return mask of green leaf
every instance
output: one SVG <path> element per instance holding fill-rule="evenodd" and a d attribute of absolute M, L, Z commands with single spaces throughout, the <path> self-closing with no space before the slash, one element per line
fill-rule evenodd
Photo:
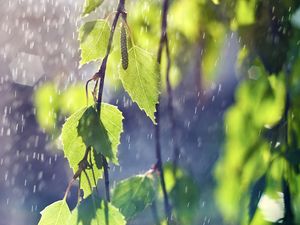
<path fill-rule="evenodd" d="M 82 16 L 86 16 L 84 15 L 91 13 L 93 11 L 102 4 L 104 0 L 85 0 L 84 8 L 82 14 Z"/>
<path fill-rule="evenodd" d="M 85 107 L 70 116 L 65 123 L 62 129 L 62 139 L 65 157 L 68 159 L 70 166 L 75 174 L 78 168 L 78 164 L 83 157 L 87 147 L 92 146 L 96 152 L 91 151 L 93 165 L 97 165 L 97 169 L 94 169 L 96 180 L 102 177 L 101 163 L 95 152 L 103 154 L 115 163 L 118 164 L 117 155 L 117 149 L 120 142 L 120 137 L 123 130 L 122 122 L 123 118 L 122 113 L 114 106 L 102 103 L 101 112 L 101 120 L 97 120 L 98 116 L 93 107 Z M 81 183 L 85 196 L 89 195 L 91 192 L 88 182 L 85 176 L 81 176 Z M 91 170 L 86 170 L 93 185 L 93 176 Z"/>
<path fill-rule="evenodd" d="M 62 138 L 63 148 L 64 154 L 68 161 L 70 166 L 75 174 L 78 168 L 78 164 L 84 156 L 87 147 L 84 143 L 82 139 L 79 135 L 77 129 L 79 122 L 80 118 L 82 117 L 86 110 L 86 108 L 83 108 L 70 116 L 66 121 L 62 129 Z M 86 176 L 82 173 L 81 180 L 81 188 L 84 192 L 84 196 L 87 196 L 91 194 L 91 190 Z M 99 167 L 94 169 L 95 177 L 96 181 L 97 180 L 102 177 L 103 172 Z M 85 170 L 92 184 L 92 187 L 96 186 L 93 181 L 93 177 L 92 170 Z M 94 151 L 91 151 L 93 165 L 98 165 L 95 160 Z"/>
<path fill-rule="evenodd" d="M 106 53 L 106 50 L 108 43 L 110 31 L 110 28 L 106 20 L 97 20 L 95 21 L 91 21 L 84 24 L 79 28 L 79 37 L 81 53 L 81 57 L 80 66 L 89 62 L 97 60 L 104 57 Z"/>
<path fill-rule="evenodd" d="M 155 195 L 153 180 L 147 176 L 142 175 L 138 175 L 119 182 L 113 192 L 112 197 L 112 204 L 119 208 L 123 215 L 128 219 L 132 218 L 138 213 L 142 211 L 149 205 L 153 202 Z"/>
<path fill-rule="evenodd" d="M 109 104 L 103 103 L 102 104 L 100 119 L 104 127 L 107 132 L 111 145 L 111 147 L 113 154 L 112 161 L 116 164 L 118 164 L 117 154 L 118 150 L 118 145 L 119 147 L 121 135 L 123 131 L 123 124 L 122 122 L 124 118 L 121 111 L 115 106 Z"/>
<path fill-rule="evenodd" d="M 124 70 L 120 67 L 119 74 L 120 72 L 120 78 L 125 89 L 128 93 L 134 102 L 136 102 L 140 108 L 146 112 L 147 116 L 149 116 L 155 124 L 155 118 L 156 104 L 158 103 L 159 91 L 160 74 L 159 73 L 159 66 L 154 57 L 150 54 L 144 50 L 134 45 L 128 52 L 128 59 L 129 63 L 128 68 Z"/>
<path fill-rule="evenodd" d="M 39 225 L 63 225 L 68 224 L 67 222 L 71 215 L 71 213 L 65 199 L 53 203 L 45 208 L 41 213 L 42 216 L 38 224 Z"/>
<path fill-rule="evenodd" d="M 106 204 L 104 201 L 97 197 L 93 195 L 90 195 L 89 197 L 81 202 L 80 205 L 73 210 L 70 219 L 66 224 L 71 225 L 105 225 L 109 224 L 114 225 L 125 225 L 126 223 L 124 216 L 120 213 L 118 209 L 113 206 L 109 203 L 107 203 L 107 209 L 105 205 Z M 109 223 L 105 223 L 107 218 Z"/>
<path fill-rule="evenodd" d="M 266 187 L 266 176 L 265 174 L 259 178 L 255 183 L 253 186 L 251 193 L 250 201 L 249 206 L 249 225 L 254 217 L 256 210 L 258 206 L 258 204 L 264 191 Z"/>
<path fill-rule="evenodd" d="M 78 135 L 82 137 L 83 142 L 84 142 L 86 147 L 91 146 L 93 147 L 98 154 L 102 154 L 110 159 L 114 158 L 113 157 L 112 149 L 112 145 L 109 139 L 108 134 L 102 123 L 99 119 L 98 113 L 96 111 L 92 106 L 89 106 L 85 111 L 79 121 L 77 129 L 78 129 Z"/>
<path fill-rule="evenodd" d="M 102 106 L 100 120 L 98 120 L 98 114 L 93 107 L 88 107 L 80 119 L 78 126 L 78 133 L 82 138 L 86 146 L 93 146 L 97 153 L 100 153 L 107 157 L 115 163 L 118 164 L 117 155 L 117 149 L 120 142 L 120 136 L 123 131 L 122 121 L 123 119 L 122 113 L 115 106 L 103 103 Z"/>

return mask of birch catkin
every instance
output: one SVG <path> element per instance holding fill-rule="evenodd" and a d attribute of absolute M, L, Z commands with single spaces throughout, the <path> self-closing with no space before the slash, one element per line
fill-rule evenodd
<path fill-rule="evenodd" d="M 121 31 L 121 60 L 123 69 L 126 70 L 128 67 L 128 56 L 127 41 L 127 37 L 126 30 L 124 24 L 122 24 Z"/>

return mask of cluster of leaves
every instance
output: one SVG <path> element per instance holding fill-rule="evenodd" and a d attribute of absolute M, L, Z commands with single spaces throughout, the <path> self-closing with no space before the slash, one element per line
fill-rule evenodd
<path fill-rule="evenodd" d="M 225 118 L 225 129 L 226 135 L 224 151 L 216 166 L 215 176 L 217 181 L 216 198 L 225 221 L 231 224 L 300 224 L 299 201 L 300 197 L 299 168 L 300 164 L 299 133 L 300 126 L 299 115 L 299 101 L 295 100 L 299 97 L 299 55 L 300 51 L 298 43 L 299 37 L 299 27 L 295 26 L 292 20 L 296 10 L 300 5 L 298 2 L 288 0 L 284 1 L 237 0 L 220 2 L 220 7 L 227 8 L 231 7 L 236 10 L 227 12 L 231 28 L 237 31 L 240 35 L 243 46 L 240 51 L 237 65 L 240 73 L 245 75 L 236 92 L 235 103 L 227 112 Z"/>
<path fill-rule="evenodd" d="M 135 193 L 137 201 L 133 201 L 131 211 L 122 210 L 127 207 L 122 201 L 127 192 L 134 189 L 124 190 L 117 187 L 113 198 L 116 206 L 121 209 L 121 212 L 111 204 L 98 198 L 96 194 L 93 194 L 93 189 L 97 184 L 98 179 L 102 178 L 102 156 L 106 158 L 110 163 L 118 164 L 117 149 L 120 142 L 120 137 L 123 130 L 123 126 L 122 122 L 123 118 L 122 113 L 113 105 L 102 103 L 100 116 L 93 105 L 74 109 L 85 104 L 79 101 L 84 100 L 84 95 L 78 96 L 68 90 L 57 95 L 53 85 L 49 85 L 39 89 L 36 93 L 35 98 L 38 108 L 37 117 L 41 124 L 46 129 L 52 129 L 57 119 L 57 115 L 60 110 L 65 110 L 65 113 L 73 113 L 65 122 L 63 126 L 61 136 L 64 154 L 68 161 L 75 175 L 79 172 L 80 186 L 84 194 L 83 199 L 80 203 L 71 213 L 66 202 L 66 195 L 64 199 L 54 203 L 44 209 L 39 224 L 107 224 L 109 219 L 110 224 L 125 224 L 126 222 L 122 212 L 128 218 L 143 208 L 149 203 L 143 199 L 144 195 L 140 194 L 137 189 Z M 127 67 L 114 67 L 117 71 L 124 88 L 141 109 L 155 122 L 154 114 L 156 105 L 158 101 L 159 89 L 159 68 L 153 56 L 139 47 L 133 44 L 128 51 L 128 61 L 130 62 Z M 94 61 L 103 59 L 106 53 L 106 50 L 111 32 L 109 21 L 103 20 L 88 21 L 79 27 L 79 37 L 81 53 L 81 58 L 80 65 Z M 119 184 L 140 187 L 149 197 L 150 202 L 152 193 L 154 192 L 152 179 L 144 176 L 143 178 L 138 176 Z M 82 15 L 85 16 L 101 5 L 102 1 L 94 1 L 86 0 Z M 81 176 L 80 163 L 84 158 L 86 154 L 90 154 L 89 167 L 83 169 L 85 174 Z M 114 42 L 114 49 L 120 49 L 118 42 Z M 70 99 L 72 100 L 66 106 L 65 103 Z M 135 196 L 127 196 L 126 204 L 129 198 Z M 46 118 L 42 117 L 46 114 Z M 94 183 L 90 181 L 94 179 Z"/>
<path fill-rule="evenodd" d="M 117 147 L 123 130 L 122 125 L 123 115 L 115 106 L 103 103 L 100 120 L 97 123 L 97 115 L 92 106 L 86 107 L 85 92 L 82 84 L 75 85 L 59 93 L 54 84 L 46 83 L 36 91 L 37 118 L 44 118 L 48 116 L 54 123 L 39 124 L 44 128 L 49 130 L 50 134 L 54 132 L 53 128 L 59 126 L 59 117 L 71 115 L 67 120 L 63 126 L 61 139 L 64 144 L 64 153 L 69 162 L 70 166 L 75 173 L 78 168 L 78 163 L 84 155 L 86 146 L 91 145 L 98 149 L 105 146 L 101 152 L 111 158 L 112 162 L 117 163 Z M 150 206 L 156 201 L 161 205 L 163 199 L 162 192 L 158 184 L 159 178 L 154 174 L 144 174 L 131 177 L 119 182 L 112 191 L 112 204 L 108 207 L 114 210 L 119 209 L 122 214 L 126 221 L 133 219 Z M 166 164 L 164 169 L 167 191 L 171 200 L 174 212 L 174 218 L 182 224 L 192 224 L 200 215 L 196 213 L 199 208 L 199 202 L 200 196 L 199 187 L 189 175 L 181 169 L 178 168 L 176 174 L 176 180 L 173 173 L 173 168 L 171 164 Z M 89 182 L 85 176 L 81 176 L 81 188 L 86 199 L 81 203 L 83 205 L 79 220 L 76 222 L 71 214 L 65 199 L 56 202 L 47 207 L 42 213 L 40 224 L 48 223 L 52 224 L 52 219 L 57 218 L 56 222 L 60 224 L 80 224 L 80 220 L 85 221 L 92 221 L 103 220 L 104 217 L 101 211 L 93 206 L 90 210 L 97 213 L 85 215 L 84 210 L 92 201 L 92 192 L 89 186 Z M 99 155 L 96 151 L 92 151 L 92 162 L 95 166 L 94 175 L 96 179 L 102 178 L 103 173 L 102 164 L 99 160 Z M 53 104 L 57 106 L 57 111 L 44 112 L 44 108 L 48 109 L 52 108 Z M 38 98 L 46 99 L 51 98 L 51 101 L 44 101 L 39 104 Z M 88 177 L 92 178 L 93 175 L 91 170 L 86 170 Z M 99 201 L 99 205 L 103 204 L 99 198 L 94 192 L 93 197 Z M 163 221 L 164 217 L 160 214 L 159 219 Z M 94 183 L 91 183 L 92 187 L 96 187 Z M 96 138 L 98 141 L 93 143 Z M 77 209 L 75 212 L 79 215 Z M 81 222 L 85 224 L 88 222 Z"/>
<path fill-rule="evenodd" d="M 118 164 L 118 147 L 123 129 L 123 114 L 117 107 L 106 103 L 102 103 L 100 117 L 94 105 L 86 105 L 85 94 L 82 85 L 75 85 L 62 92 L 58 91 L 54 84 L 49 83 L 42 86 L 35 93 L 35 103 L 37 107 L 37 118 L 40 124 L 46 131 L 59 133 L 57 126 L 65 116 L 69 116 L 64 123 L 60 137 L 64 155 L 75 175 L 75 180 L 79 174 L 80 188 L 83 192 L 83 198 L 71 212 L 67 202 L 67 192 L 64 198 L 48 206 L 43 210 L 39 225 L 50 224 L 113 224 L 120 225 L 133 218 L 145 209 L 153 204 L 156 199 L 162 202 L 162 196 L 155 169 L 145 174 L 131 177 L 118 183 L 112 191 L 112 203 L 108 202 L 99 198 L 96 187 L 97 181 L 103 177 L 103 162 L 101 157 L 105 157 L 108 162 Z M 160 83 L 160 77 L 159 66 L 152 54 L 134 44 L 131 37 L 126 35 L 130 33 L 127 26 L 127 22 L 123 19 L 117 27 L 117 31 L 121 29 L 121 42 L 113 41 L 112 60 L 108 60 L 107 73 L 117 74 L 125 90 L 155 124 L 155 106 L 158 102 Z M 181 224 L 191 224 L 195 217 L 195 213 L 198 207 L 199 197 L 198 187 L 186 173 L 179 169 L 175 178 L 172 167 L 165 167 L 168 190 L 174 209 L 174 215 Z M 111 30 L 109 20 L 96 20 L 83 23 L 79 29 L 79 39 L 81 54 L 80 66 L 90 62 L 102 60 L 105 56 Z M 82 16 L 86 16 L 100 6 L 103 1 L 99 0 L 86 0 L 83 11 Z M 89 155 L 88 165 L 80 171 L 80 164 L 87 154 Z M 131 43 L 125 43 L 130 39 Z M 158 220 L 164 220 L 163 216 Z"/>

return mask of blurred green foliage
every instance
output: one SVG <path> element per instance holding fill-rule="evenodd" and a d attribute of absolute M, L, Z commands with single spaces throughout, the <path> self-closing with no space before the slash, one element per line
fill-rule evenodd
<path fill-rule="evenodd" d="M 174 89 L 184 80 L 189 68 L 195 64 L 200 68 L 196 76 L 201 76 L 202 84 L 204 89 L 214 80 L 222 69 L 218 65 L 219 58 L 226 42 L 233 32 L 237 34 L 240 47 L 236 62 L 237 75 L 240 80 L 235 96 L 235 102 L 227 111 L 225 117 L 225 139 L 224 148 L 215 168 L 216 189 L 214 194 L 225 224 L 248 224 L 257 225 L 280 224 L 292 225 L 300 223 L 300 93 L 300 49 L 299 45 L 300 35 L 300 1 L 285 0 L 171 0 L 168 18 L 168 31 L 172 63 L 171 70 L 171 84 Z M 57 130 L 57 125 L 63 118 L 86 106 L 85 95 L 83 85 L 74 86 L 64 91 L 59 91 L 52 83 L 41 86 L 35 93 L 36 114 L 41 127 L 52 133 Z M 161 0 L 141 0 L 127 2 L 130 45 L 137 45 L 155 54 L 158 46 L 160 32 Z M 167 190 L 169 192 L 175 216 L 180 224 L 194 224 L 198 217 L 200 193 L 199 188 L 188 174 L 179 169 L 175 180 L 171 166 L 167 165 L 165 171 Z M 118 48 L 119 30 L 114 41 L 113 51 L 108 61 L 107 72 L 110 83 L 120 87 L 117 65 L 120 61 L 120 53 Z M 166 62 L 162 61 L 161 78 L 162 90 L 166 91 L 165 76 Z M 89 32 L 91 27 L 86 27 L 84 31 Z M 195 57 L 197 51 L 201 53 L 199 57 Z M 161 200 L 161 192 L 156 195 Z M 273 206 L 279 209 L 274 211 Z"/>
<path fill-rule="evenodd" d="M 200 196 L 201 190 L 199 186 L 193 177 L 184 170 L 183 168 L 179 167 L 175 170 L 173 165 L 170 163 L 166 163 L 164 166 L 164 170 L 166 186 L 167 192 L 168 192 L 172 207 L 174 216 L 174 220 L 178 223 L 184 225 L 194 224 L 198 222 L 200 217 L 199 213 L 200 207 Z M 159 200 L 162 201 L 162 191 L 160 187 L 156 188 L 159 190 L 157 195 Z"/>
<path fill-rule="evenodd" d="M 221 211 L 223 211 L 225 218 L 229 220 L 238 221 L 245 217 L 249 200 L 250 187 L 256 179 L 264 174 L 268 167 L 272 156 L 270 152 L 269 140 L 264 138 L 262 133 L 274 126 L 281 118 L 284 108 L 285 90 L 283 80 L 283 75 L 268 77 L 262 65 L 255 67 L 257 74 L 256 80 L 249 79 L 242 82 L 239 87 L 236 93 L 236 103 L 227 111 L 225 119 L 225 130 L 226 134 L 225 153 L 218 163 L 216 171 L 216 177 L 218 182 L 218 186 L 216 194 Z"/>
<path fill-rule="evenodd" d="M 59 123 L 63 122 L 65 117 L 70 115 L 78 110 L 83 107 L 87 106 L 85 90 L 84 89 L 84 84 L 77 84 L 69 87 L 63 91 L 59 90 L 59 89 L 55 83 L 50 82 L 44 84 L 37 88 L 34 94 L 34 103 L 36 107 L 36 117 L 39 124 L 41 128 L 55 136 L 60 135 L 60 128 Z M 93 96 L 89 96 L 91 102 L 92 97 Z"/>
<path fill-rule="evenodd" d="M 217 164 L 215 174 L 217 183 L 216 198 L 226 224 L 299 224 L 299 198 L 300 194 L 299 183 L 300 150 L 299 145 L 299 103 L 299 76 L 300 70 L 298 62 L 300 50 L 298 41 L 300 37 L 298 28 L 291 23 L 291 18 L 300 4 L 298 1 L 277 1 L 243 0 L 231 1 L 220 2 L 226 7 L 235 6 L 236 11 L 228 15 L 231 21 L 230 25 L 231 29 L 236 30 L 240 36 L 242 47 L 239 54 L 236 67 L 241 76 L 241 81 L 235 95 L 235 103 L 227 111 L 225 118 L 225 130 L 226 134 L 224 147 L 224 151 Z"/>
<path fill-rule="evenodd" d="M 134 176 L 120 182 L 116 186 L 113 191 L 112 198 L 112 204 L 118 207 L 127 220 L 132 218 L 145 209 L 145 208 L 153 203 L 155 197 L 155 193 L 153 177 L 144 175 L 137 175 L 139 176 Z"/>

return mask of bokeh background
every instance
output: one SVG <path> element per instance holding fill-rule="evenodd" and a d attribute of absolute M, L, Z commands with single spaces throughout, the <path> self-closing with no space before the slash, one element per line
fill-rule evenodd
<path fill-rule="evenodd" d="M 225 151 L 241 152 L 253 143 L 247 132 L 256 121 L 259 127 L 267 121 L 273 125 L 281 114 L 285 90 L 281 83 L 275 79 L 272 91 L 276 90 L 275 100 L 258 109 L 258 114 L 266 115 L 271 106 L 271 117 L 254 119 L 238 112 L 254 108 L 253 104 L 260 101 L 260 97 L 271 91 L 267 89 L 257 89 L 253 83 L 267 74 L 280 74 L 285 62 L 292 64 L 288 54 L 299 51 L 299 36 L 291 36 L 291 32 L 298 33 L 300 26 L 300 12 L 298 1 L 226 0 L 175 0 L 170 2 L 168 24 L 172 63 L 171 70 L 171 82 L 174 92 L 174 109 L 180 153 L 179 164 L 193 181 L 196 191 L 189 196 L 196 201 L 192 219 L 186 224 L 242 224 L 243 214 L 239 212 L 239 203 L 242 209 L 247 201 L 240 203 L 243 192 L 248 192 L 254 177 L 258 178 L 260 173 L 249 172 L 244 175 L 233 171 L 243 171 L 243 166 L 247 164 L 247 156 L 244 162 L 237 155 L 245 153 L 228 153 L 229 157 L 223 157 Z M 64 119 L 78 108 L 86 104 L 84 88 L 86 82 L 98 69 L 100 62 L 94 62 L 79 68 L 80 54 L 77 30 L 81 23 L 98 18 L 107 18 L 115 9 L 117 1 L 105 0 L 100 8 L 86 17 L 80 17 L 84 1 L 58 0 L 0 0 L 0 170 L 0 225 L 11 225 L 37 224 L 42 209 L 51 203 L 62 198 L 72 173 L 61 151 L 59 136 Z M 124 131 L 119 149 L 120 166 L 110 166 L 110 177 L 113 183 L 132 175 L 146 172 L 155 162 L 154 128 L 150 120 L 130 99 L 120 85 L 116 71 L 118 56 L 113 52 L 109 61 L 108 75 L 104 92 L 104 101 L 117 105 L 124 115 Z M 127 0 L 128 23 L 131 29 L 131 35 L 136 44 L 156 54 L 160 32 L 161 1 L 156 0 Z M 165 76 L 162 72 L 161 126 L 163 158 L 166 163 L 172 161 L 172 138 L 170 134 L 171 125 L 168 115 Z M 154 224 L 150 209 L 142 214 L 128 224 Z M 75 207 L 77 189 L 75 185 L 68 200 L 71 207 Z M 278 207 L 272 211 L 276 218 L 282 216 L 282 205 L 273 203 Z M 228 135 L 226 121 L 237 130 Z M 259 172 L 260 164 L 250 164 L 251 172 L 256 165 Z M 248 106 L 243 108 L 236 105 L 244 102 Z M 266 77 L 260 83 L 268 85 Z M 103 183 L 99 182 L 99 187 L 103 190 Z M 258 127 L 253 133 L 261 132 Z M 238 189 L 240 184 L 246 189 Z M 250 79 L 251 84 L 243 82 Z M 237 90 L 241 83 L 244 87 Z M 246 137 L 237 136 L 242 134 Z"/>

